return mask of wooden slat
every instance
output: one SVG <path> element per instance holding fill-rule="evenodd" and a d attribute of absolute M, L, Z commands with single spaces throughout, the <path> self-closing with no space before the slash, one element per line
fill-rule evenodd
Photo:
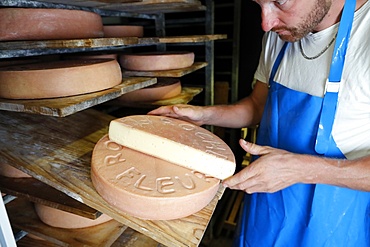
<path fill-rule="evenodd" d="M 128 92 L 148 86 L 152 85 L 156 83 L 156 78 L 141 78 L 124 78 L 122 83 L 110 89 L 105 90 L 93 93 L 74 96 L 50 99 L 22 100 L 9 100 L 0 98 L 0 110 L 31 113 L 59 117 L 64 117 L 102 103 L 116 98 Z"/>
<path fill-rule="evenodd" d="M 34 177 L 97 210 L 108 215 L 127 226 L 167 246 L 198 246 L 215 209 L 216 205 L 224 190 L 222 186 L 217 194 L 210 204 L 200 211 L 186 218 L 169 221 L 147 221 L 136 218 L 118 211 L 106 203 L 93 187 L 90 176 L 90 166 L 92 150 L 99 139 L 108 132 L 108 124 L 114 117 L 113 117 L 91 109 L 63 118 L 54 118 L 45 116 L 11 112 L 0 112 L 0 162 L 11 165 L 19 169 L 21 167 Z"/>
<path fill-rule="evenodd" d="M 122 72 L 123 76 L 128 76 L 128 77 L 132 76 L 132 77 L 136 76 L 147 77 L 181 77 L 185 75 L 205 67 L 209 64 L 205 62 L 196 62 L 191 66 L 186 68 L 180 69 L 169 70 L 161 71 L 137 71 L 123 70 Z"/>
<path fill-rule="evenodd" d="M 112 245 L 124 231 L 127 227 L 117 221 L 113 220 L 91 227 L 74 229 L 68 229 L 52 227 L 42 222 L 38 217 L 35 211 L 32 203 L 26 200 L 16 199 L 6 205 L 9 218 L 12 226 L 16 227 L 36 236 L 44 239 L 50 242 L 61 246 L 82 247 L 90 246 L 99 247 L 108 247 Z"/>
<path fill-rule="evenodd" d="M 155 45 L 167 43 L 195 43 L 226 39 L 228 35 L 222 34 L 216 34 L 214 35 L 199 35 L 181 36 L 165 37 L 161 38 L 157 37 L 145 37 L 139 38 L 135 37 L 117 38 L 99 38 L 68 40 L 51 40 L 29 41 L 10 41 L 0 42 L 0 58 L 4 58 L 19 57 L 40 55 L 55 54 L 73 52 L 102 51 L 110 51 L 144 45 Z"/>
<path fill-rule="evenodd" d="M 50 186 L 34 178 L 11 178 L 0 176 L 0 190 L 5 193 L 15 196 L 19 198 L 24 198 L 30 201 L 52 207 L 84 217 L 91 219 L 97 219 L 101 214 L 100 212 L 72 198 Z"/>
<path fill-rule="evenodd" d="M 214 34 L 212 35 L 199 35 L 179 36 L 158 37 L 147 37 L 139 38 L 139 44 L 146 45 L 150 44 L 171 43 L 195 43 L 211 41 L 219 40 L 228 38 L 226 34 Z"/>
<path fill-rule="evenodd" d="M 62 48 L 66 49 L 71 48 L 96 48 L 122 46 L 127 46 L 137 44 L 139 43 L 139 39 L 136 37 L 125 37 L 123 38 L 91 38 L 87 39 L 55 40 L 26 41 L 8 41 L 0 42 L 0 50 L 17 50 L 40 49 L 55 49 Z"/>

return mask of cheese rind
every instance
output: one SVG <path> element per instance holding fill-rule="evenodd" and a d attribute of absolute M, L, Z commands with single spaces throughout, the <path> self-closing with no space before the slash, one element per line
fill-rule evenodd
<path fill-rule="evenodd" d="M 42 222 L 50 226 L 63 228 L 68 229 L 73 229 L 90 227 L 95 226 L 109 221 L 113 219 L 105 214 L 100 215 L 97 219 L 91 219 L 71 213 L 58 209 L 38 203 L 34 203 L 36 213 Z"/>
<path fill-rule="evenodd" d="M 236 169 L 235 158 L 232 151 L 223 140 L 206 129 L 184 121 L 167 117 L 146 115 L 135 115 L 116 119 L 110 122 L 109 131 L 109 138 L 117 143 L 130 148 L 153 156 L 181 166 L 201 172 L 219 179 L 225 179 L 233 175 Z"/>
<path fill-rule="evenodd" d="M 0 8 L 0 40 L 39 40 L 62 39 L 92 38 L 103 37 L 103 26 L 102 19 L 100 15 L 92 12 L 79 10 L 55 9 L 31 8 Z"/>
<path fill-rule="evenodd" d="M 151 52 L 131 54 L 122 54 L 119 59 L 122 68 L 129 70 L 140 71 L 157 71 L 177 69 L 185 68 L 191 66 L 194 62 L 194 58 L 195 56 L 193 52 L 177 51 L 169 51 L 167 52 Z"/>
<path fill-rule="evenodd" d="M 87 60 L 78 60 L 52 61 L 4 67 L 0 68 L 0 97 L 11 99 L 31 99 L 52 98 L 70 96 L 94 92 L 110 88 L 119 84 L 122 82 L 122 76 L 119 64 L 116 60 L 102 59 L 97 60 L 89 59 Z"/>

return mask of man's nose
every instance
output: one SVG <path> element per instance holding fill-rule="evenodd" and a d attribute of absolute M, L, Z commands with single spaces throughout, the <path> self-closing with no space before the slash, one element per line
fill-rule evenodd
<path fill-rule="evenodd" d="M 266 7 L 262 8 L 261 16 L 262 18 L 262 22 L 261 24 L 262 28 L 265 32 L 270 31 L 273 27 L 277 26 L 279 21 L 276 15 L 270 7 Z"/>

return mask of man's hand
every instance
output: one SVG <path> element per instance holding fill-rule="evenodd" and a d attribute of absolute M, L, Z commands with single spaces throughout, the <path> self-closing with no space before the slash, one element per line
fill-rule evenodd
<path fill-rule="evenodd" d="M 158 115 L 170 117 L 179 119 L 187 121 L 197 125 L 200 126 L 204 124 L 204 115 L 202 110 L 203 108 L 199 106 L 188 105 L 182 104 L 178 104 L 180 105 L 166 106 L 162 106 L 147 113 L 150 115 Z"/>
<path fill-rule="evenodd" d="M 223 185 L 231 189 L 243 190 L 247 193 L 264 192 L 276 192 L 302 180 L 300 180 L 305 174 L 303 167 L 299 165 L 306 159 L 304 155 L 295 154 L 279 149 L 274 148 L 267 146 L 261 146 L 241 140 L 239 141 L 241 147 L 247 152 L 260 157 L 238 173 L 231 177 L 223 181 Z"/>

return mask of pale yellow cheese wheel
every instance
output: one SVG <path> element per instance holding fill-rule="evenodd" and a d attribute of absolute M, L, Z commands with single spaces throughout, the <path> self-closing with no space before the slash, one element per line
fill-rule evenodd
<path fill-rule="evenodd" d="M 191 66 L 194 62 L 194 58 L 195 56 L 193 52 L 179 51 L 169 51 L 167 52 L 151 52 L 132 54 L 122 54 L 120 57 L 120 63 L 123 68 L 128 70 L 141 71 L 158 71 L 165 70 L 178 69 L 185 68 Z"/>
<path fill-rule="evenodd" d="M 78 10 L 56 9 L 32 8 L 0 8 L 0 40 L 44 40 L 67 39 L 92 38 L 103 37 L 103 26 L 101 16 L 93 12 Z"/>
<path fill-rule="evenodd" d="M 97 60 L 89 59 L 87 60 L 76 60 L 54 61 L 36 63 L 18 66 L 10 66 L 0 68 L 0 97 L 11 99 L 31 99 L 52 98 L 77 95 L 94 92 L 110 88 L 121 83 L 122 79 L 122 75 L 120 67 L 116 60 L 103 59 Z"/>
<path fill-rule="evenodd" d="M 104 213 L 96 219 L 91 219 L 84 217 L 71 213 L 51 207 L 43 205 L 44 204 L 34 203 L 36 213 L 41 221 L 46 224 L 50 226 L 64 228 L 72 229 L 79 228 L 83 228 L 95 226 L 106 222 L 113 219 Z"/>

